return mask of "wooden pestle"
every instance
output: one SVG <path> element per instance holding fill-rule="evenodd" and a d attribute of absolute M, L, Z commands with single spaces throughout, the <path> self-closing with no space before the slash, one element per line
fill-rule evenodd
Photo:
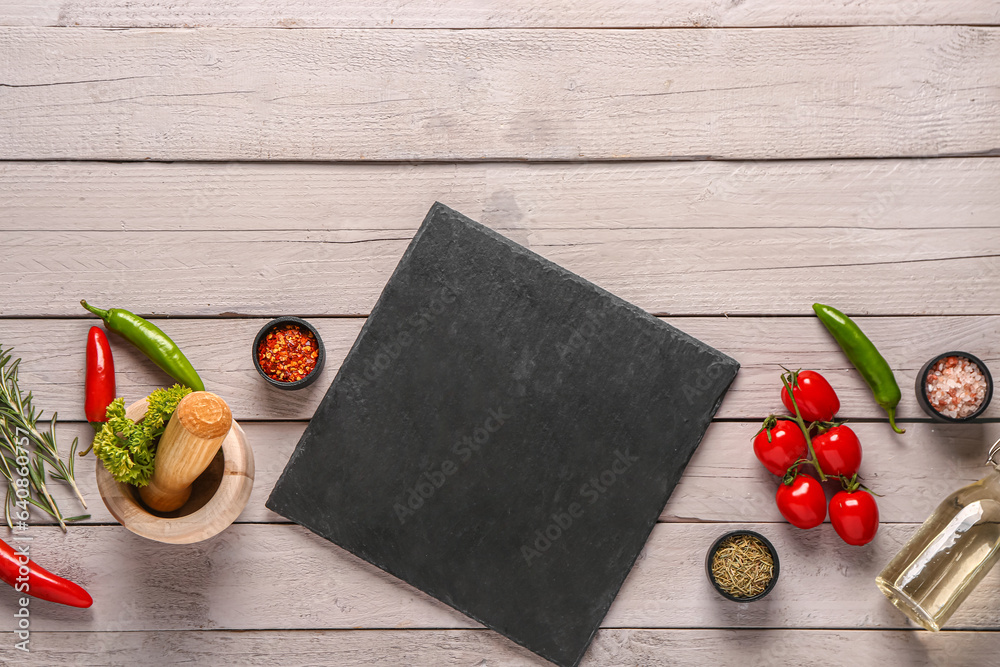
<path fill-rule="evenodd" d="M 212 461 L 230 430 L 232 423 L 231 411 L 223 399 L 209 392 L 199 391 L 187 395 L 179 403 L 161 437 L 156 451 L 154 471 L 149 484 L 139 489 L 140 496 L 147 506 L 154 510 L 165 512 L 173 511 L 184 505 L 191 493 L 191 485 Z"/>

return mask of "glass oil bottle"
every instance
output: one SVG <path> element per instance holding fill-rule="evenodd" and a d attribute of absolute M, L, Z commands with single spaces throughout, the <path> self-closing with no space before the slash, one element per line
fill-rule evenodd
<path fill-rule="evenodd" d="M 986 477 L 957 491 L 943 501 L 917 532 L 876 578 L 876 584 L 892 603 L 911 619 L 928 630 L 938 632 L 1000 557 L 1000 463 L 996 460 L 1000 451 L 1000 440 L 991 447 L 988 462 L 993 468 Z"/>

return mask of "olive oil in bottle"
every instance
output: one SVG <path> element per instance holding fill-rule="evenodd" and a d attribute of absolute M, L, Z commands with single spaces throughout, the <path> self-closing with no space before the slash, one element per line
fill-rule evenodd
<path fill-rule="evenodd" d="M 991 449 L 989 462 L 994 469 L 984 478 L 957 491 L 943 501 L 917 532 L 876 578 L 876 584 L 892 603 L 911 619 L 928 630 L 937 631 L 941 628 L 1000 557 L 1000 465 L 994 459 L 1000 449 L 1000 440 Z"/>

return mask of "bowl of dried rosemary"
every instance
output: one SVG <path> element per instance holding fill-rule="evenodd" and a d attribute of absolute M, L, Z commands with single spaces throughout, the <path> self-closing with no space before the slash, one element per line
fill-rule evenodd
<path fill-rule="evenodd" d="M 780 571 L 778 555 L 773 545 L 763 536 L 755 532 L 746 530 L 738 530 L 720 536 L 712 545 L 706 559 L 706 568 L 709 579 L 717 591 L 727 599 L 739 602 L 749 602 L 758 600 L 764 597 L 774 588 Z"/>

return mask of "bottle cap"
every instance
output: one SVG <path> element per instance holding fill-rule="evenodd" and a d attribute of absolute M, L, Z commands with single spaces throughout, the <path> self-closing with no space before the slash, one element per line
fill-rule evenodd
<path fill-rule="evenodd" d="M 1000 471 L 1000 461 L 997 460 L 998 455 L 1000 455 L 1000 438 L 993 445 L 989 451 L 988 460 L 987 458 L 986 464 L 992 465 Z"/>

